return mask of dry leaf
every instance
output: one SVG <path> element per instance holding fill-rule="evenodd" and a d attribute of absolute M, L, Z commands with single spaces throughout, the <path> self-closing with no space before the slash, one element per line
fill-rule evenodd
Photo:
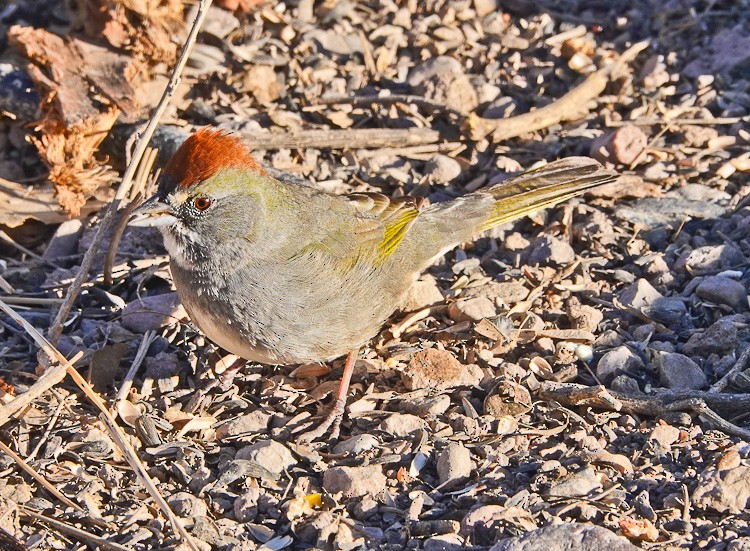
<path fill-rule="evenodd" d="M 648 519 L 636 519 L 629 517 L 625 517 L 620 520 L 620 527 L 624 535 L 627 537 L 644 541 L 657 541 L 659 536 L 659 531 Z"/>

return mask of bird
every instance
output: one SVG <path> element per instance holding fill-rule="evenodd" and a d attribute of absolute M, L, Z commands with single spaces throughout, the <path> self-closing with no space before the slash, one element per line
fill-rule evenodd
<path fill-rule="evenodd" d="M 339 431 L 355 361 L 361 348 L 380 331 L 389 317 L 400 308 L 410 287 L 429 266 L 454 247 L 473 240 L 489 229 L 615 181 L 616 175 L 588 157 L 568 157 L 448 201 L 431 203 L 408 196 L 392 198 L 380 193 L 333 194 L 308 185 L 285 183 L 269 175 L 239 136 L 206 126 L 186 139 L 166 164 L 160 176 L 156 193 L 133 211 L 129 225 L 158 227 L 163 235 L 175 287 L 189 317 L 211 341 L 239 357 L 264 364 L 288 365 L 329 361 L 346 355 L 344 373 L 333 405 L 322 423 L 303 439 L 310 440 Z"/>

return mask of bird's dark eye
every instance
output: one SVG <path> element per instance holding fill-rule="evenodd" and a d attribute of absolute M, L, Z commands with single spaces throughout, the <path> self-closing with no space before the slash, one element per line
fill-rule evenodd
<path fill-rule="evenodd" d="M 199 196 L 194 199 L 194 205 L 197 210 L 202 211 L 206 210 L 211 204 L 211 200 L 207 197 L 203 196 Z"/>

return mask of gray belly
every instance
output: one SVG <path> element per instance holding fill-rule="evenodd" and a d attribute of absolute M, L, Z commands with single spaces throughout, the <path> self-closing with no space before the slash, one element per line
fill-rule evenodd
<path fill-rule="evenodd" d="M 172 274 L 183 304 L 191 319 L 210 340 L 228 351 L 249 360 L 269 364 L 290 364 L 329 360 L 343 355 L 363 345 L 378 332 L 384 322 L 396 307 L 397 302 L 386 293 L 377 293 L 377 300 L 370 296 L 362 296 L 362 292 L 375 293 L 371 282 L 360 282 L 344 279 L 338 287 L 330 287 L 330 281 L 309 283 L 300 289 L 298 282 L 283 279 L 289 271 L 266 269 L 260 274 L 251 269 L 244 269 L 217 277 L 216 273 L 206 270 L 200 273 L 186 270 L 172 262 Z"/>

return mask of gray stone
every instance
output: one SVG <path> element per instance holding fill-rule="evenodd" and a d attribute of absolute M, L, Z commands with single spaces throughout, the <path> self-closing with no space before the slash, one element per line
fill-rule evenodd
<path fill-rule="evenodd" d="M 252 522 L 258 514 L 258 501 L 260 497 L 260 488 L 256 485 L 250 487 L 233 502 L 234 518 L 240 522 Z"/>
<path fill-rule="evenodd" d="M 663 298 L 663 295 L 656 290 L 647 280 L 641 278 L 620 293 L 620 301 L 624 304 L 639 310 L 647 306 L 652 304 L 657 300 Z"/>
<path fill-rule="evenodd" d="M 469 450 L 459 443 L 452 443 L 439 453 L 437 460 L 437 471 L 439 479 L 442 484 L 459 480 L 464 478 L 470 476 L 473 466 Z"/>
<path fill-rule="evenodd" d="M 409 85 L 413 87 L 418 86 L 427 80 L 436 76 L 446 74 L 463 74 L 463 65 L 457 60 L 449 56 L 438 56 L 430 59 L 414 67 L 411 71 L 407 81 Z"/>
<path fill-rule="evenodd" d="M 425 551 L 459 551 L 465 549 L 464 541 L 463 538 L 456 534 L 444 534 L 442 535 L 438 535 L 427 538 L 424 542 L 423 549 Z"/>
<path fill-rule="evenodd" d="M 679 258 L 675 265 L 676 270 L 684 267 L 689 273 L 698 273 L 708 271 L 729 269 L 742 264 L 745 260 L 744 256 L 741 251 L 732 245 L 722 244 L 723 245 L 705 246 L 697 248 Z"/>
<path fill-rule="evenodd" d="M 576 257 L 574 250 L 568 241 L 552 236 L 542 236 L 534 245 L 529 256 L 528 263 L 532 265 L 538 264 L 543 265 L 551 265 L 562 266 L 570 263 L 574 261 Z"/>
<path fill-rule="evenodd" d="M 603 551 L 638 551 L 639 549 L 623 537 L 618 536 L 605 528 L 588 524 L 564 523 L 543 527 L 519 536 L 503 540 L 494 545 L 489 551 Z"/>
<path fill-rule="evenodd" d="M 64 222 L 56 229 L 54 234 L 43 254 L 43 258 L 56 262 L 59 258 L 72 255 L 76 253 L 78 249 L 78 243 L 83 232 L 83 222 L 79 219 L 72 219 Z"/>
<path fill-rule="evenodd" d="M 631 332 L 635 341 L 643 342 L 650 338 L 656 331 L 656 326 L 652 323 L 636 326 Z"/>
<path fill-rule="evenodd" d="M 125 307 L 122 314 L 122 325 L 127 329 L 136 333 L 144 333 L 150 330 L 157 330 L 165 326 L 173 324 L 188 316 L 185 311 L 176 292 L 150 296 L 128 303 Z"/>
<path fill-rule="evenodd" d="M 215 6 L 210 6 L 202 31 L 213 35 L 221 39 L 225 38 L 228 34 L 240 27 L 240 22 L 231 11 Z M 192 20 L 196 16 L 193 12 L 198 10 L 192 10 L 188 20 Z"/>
<path fill-rule="evenodd" d="M 596 374 L 600 381 L 606 384 L 611 383 L 614 378 L 623 374 L 636 375 L 640 374 L 644 365 L 640 357 L 626 346 L 621 346 L 608 352 L 600 359 L 596 369 Z"/>
<path fill-rule="evenodd" d="M 425 176 L 427 176 L 430 182 L 437 184 L 447 184 L 460 176 L 462 172 L 461 164 L 455 159 L 444 155 L 439 154 L 432 157 L 427 163 L 425 167 Z"/>
<path fill-rule="evenodd" d="M 722 513 L 738 514 L 744 512 L 750 504 L 750 465 L 740 465 L 730 469 L 721 471 L 714 467 L 710 467 L 703 471 L 699 477 L 697 486 L 692 496 L 692 504 L 700 509 L 716 511 Z"/>
<path fill-rule="evenodd" d="M 663 297 L 642 308 L 642 312 L 654 320 L 669 325 L 680 325 L 689 324 L 690 320 L 687 316 L 687 308 L 684 301 L 681 297 L 675 296 L 673 297 Z"/>
<path fill-rule="evenodd" d="M 665 195 L 681 197 L 688 200 L 697 201 L 711 202 L 724 205 L 728 204 L 732 197 L 731 195 L 723 191 L 713 188 L 701 183 L 690 183 L 683 186 L 672 189 Z M 708 129 L 700 127 L 702 131 Z"/>
<path fill-rule="evenodd" d="M 590 492 L 601 487 L 601 483 L 594 468 L 587 466 L 576 472 L 568 475 L 552 484 L 547 493 L 549 497 L 579 497 L 587 495 Z"/>
<path fill-rule="evenodd" d="M 673 444 L 679 440 L 680 434 L 680 429 L 677 428 L 670 425 L 661 424 L 654 427 L 649 436 L 649 441 L 658 443 L 661 448 L 665 450 L 669 450 Z"/>
<path fill-rule="evenodd" d="M 174 513 L 181 517 L 190 517 L 207 516 L 208 510 L 206 503 L 202 500 L 187 492 L 178 492 L 169 497 L 167 501 Z"/>
<path fill-rule="evenodd" d="M 413 88 L 415 92 L 432 100 L 443 103 L 450 109 L 463 113 L 472 112 L 478 105 L 478 96 L 468 77 L 464 73 L 463 65 L 457 60 L 448 56 L 440 56 L 431 58 L 416 66 L 409 74 L 408 83 Z"/>
<path fill-rule="evenodd" d="M 470 321 L 474 321 L 486 318 L 490 318 L 496 316 L 496 309 L 491 300 L 485 297 L 479 297 L 468 299 L 461 299 L 448 305 L 448 314 L 451 319 L 457 322 Z"/>
<path fill-rule="evenodd" d="M 642 226 L 647 230 L 662 226 L 675 227 L 688 216 L 699 219 L 720 217 L 726 212 L 726 208 L 715 204 L 702 201 L 694 201 L 673 197 L 648 197 L 643 199 L 639 199 L 631 204 L 625 204 L 615 207 L 615 215 L 620 218 Z M 664 163 L 652 163 L 646 170 L 643 175 L 647 180 L 656 180 L 668 177 L 670 173 L 665 168 Z"/>
<path fill-rule="evenodd" d="M 661 383 L 668 388 L 676 390 L 696 390 L 704 388 L 707 384 L 707 379 L 703 371 L 698 364 L 688 357 L 682 354 L 666 352 L 658 352 L 654 358 L 654 363 L 659 373 Z"/>
<path fill-rule="evenodd" d="M 613 379 L 609 385 L 610 388 L 615 391 L 632 394 L 636 394 L 640 393 L 640 388 L 637 381 L 630 376 L 624 374 L 620 374 Z"/>
<path fill-rule="evenodd" d="M 369 495 L 374 496 L 378 494 L 384 490 L 386 486 L 386 478 L 382 471 L 381 467 L 376 465 L 362 467 L 334 467 L 324 472 L 323 479 L 323 487 L 327 492 L 334 493 L 340 493 L 349 498 Z"/>
<path fill-rule="evenodd" d="M 271 472 L 276 474 L 280 474 L 295 465 L 297 462 L 289 449 L 282 444 L 273 440 L 261 440 L 253 444 L 240 449 L 235 456 L 236 459 L 244 459 L 254 461 Z"/>
<path fill-rule="evenodd" d="M 193 538 L 209 544 L 210 548 L 215 548 L 220 545 L 227 545 L 231 543 L 234 538 L 230 538 L 220 533 L 214 521 L 206 516 L 194 517 L 194 523 L 190 531 Z"/>
<path fill-rule="evenodd" d="M 599 323 L 603 320 L 604 316 L 600 310 L 588 305 L 583 305 L 577 302 L 569 301 L 567 311 L 567 315 L 575 328 L 593 332 L 598 328 Z"/>
<path fill-rule="evenodd" d="M 694 356 L 707 357 L 712 354 L 717 354 L 721 356 L 733 352 L 739 344 L 738 333 L 737 329 L 732 321 L 727 319 L 720 319 L 702 333 L 694 333 L 683 347 L 683 352 L 689 356 Z"/>
<path fill-rule="evenodd" d="M 339 454 L 347 453 L 358 454 L 376 447 L 379 445 L 379 441 L 373 435 L 367 434 L 361 434 L 339 442 L 333 449 L 334 453 Z"/>
<path fill-rule="evenodd" d="M 216 428 L 216 438 L 219 440 L 230 437 L 261 432 L 266 432 L 268 425 L 271 416 L 261 410 L 256 410 L 250 413 L 242 415 L 223 424 Z"/>
<path fill-rule="evenodd" d="M 437 396 L 403 400 L 399 404 L 399 410 L 404 412 L 422 417 L 438 416 L 444 413 L 450 405 L 451 401 L 449 396 L 445 394 L 441 394 Z"/>
<path fill-rule="evenodd" d="M 406 312 L 419 310 L 430 305 L 443 302 L 444 298 L 442 293 L 434 277 L 425 273 L 420 279 L 412 285 L 402 303 L 401 309 Z"/>
<path fill-rule="evenodd" d="M 461 522 L 461 526 L 459 534 L 465 537 L 470 537 L 477 527 L 484 527 L 488 528 L 492 526 L 496 518 L 502 518 L 503 513 L 507 511 L 506 507 L 499 505 L 489 504 L 491 505 L 481 505 L 470 510 L 464 517 Z"/>
<path fill-rule="evenodd" d="M 716 303 L 730 306 L 736 310 L 747 309 L 748 305 L 748 295 L 744 285 L 738 281 L 726 277 L 718 276 L 709 276 L 702 280 L 695 291 L 697 295 L 706 300 Z"/>
<path fill-rule="evenodd" d="M 414 415 L 398 413 L 394 413 L 381 422 L 379 429 L 388 434 L 398 437 L 405 437 L 419 430 L 427 429 L 428 425 L 426 421 Z"/>
<path fill-rule="evenodd" d="M 494 304 L 500 302 L 506 306 L 512 306 L 528 297 L 530 290 L 526 287 L 522 281 L 514 280 L 509 281 L 495 282 L 475 287 L 470 287 L 464 290 L 463 297 L 467 299 L 473 298 L 484 297 L 488 299 Z"/>
<path fill-rule="evenodd" d="M 325 51 L 340 55 L 347 56 L 363 53 L 362 43 L 358 36 L 354 33 L 348 34 L 330 30 L 318 29 L 305 33 L 304 38 L 306 42 L 315 44 L 316 49 Z"/>

